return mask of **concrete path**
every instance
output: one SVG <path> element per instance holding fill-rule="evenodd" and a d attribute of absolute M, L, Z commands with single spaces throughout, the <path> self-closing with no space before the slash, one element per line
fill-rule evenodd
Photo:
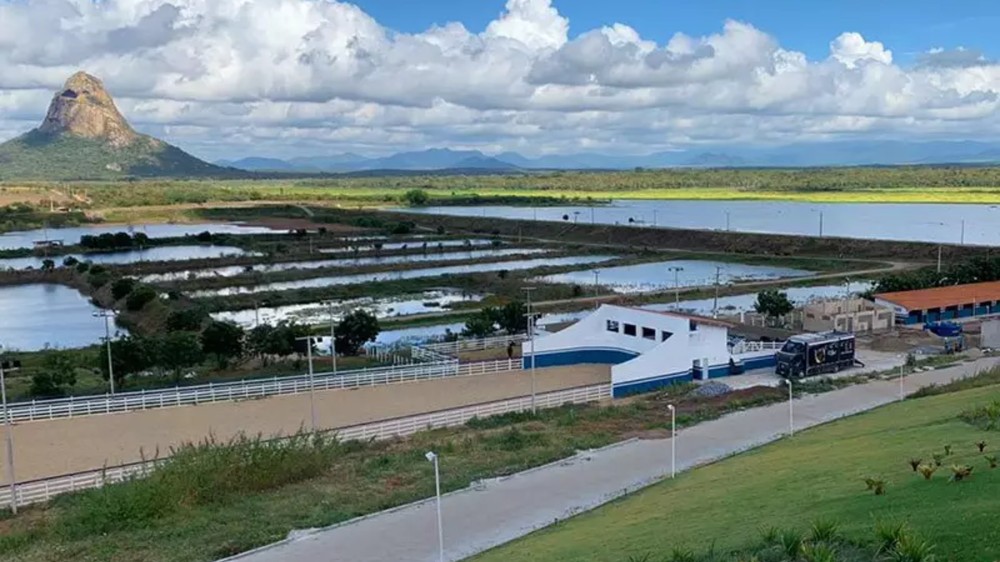
<path fill-rule="evenodd" d="M 670 474 L 670 440 L 633 441 L 582 454 L 564 461 L 446 495 L 443 500 L 443 521 L 446 561 L 461 560 L 651 484 Z M 322 530 L 300 532 L 288 540 L 230 559 L 245 562 L 284 562 L 301 561 L 357 562 L 438 561 L 435 502 L 424 501 Z M 788 402 L 733 414 L 677 432 L 677 471 L 689 469 L 780 438 L 789 430 Z M 880 406 L 899 399 L 899 384 L 895 380 L 879 381 L 793 401 L 795 430 L 802 429 Z M 1000 358 L 983 358 L 973 363 L 911 375 L 905 381 L 907 393 L 929 384 L 949 382 L 1000 364 Z M 448 471 L 448 457 L 441 457 L 441 471 Z"/>

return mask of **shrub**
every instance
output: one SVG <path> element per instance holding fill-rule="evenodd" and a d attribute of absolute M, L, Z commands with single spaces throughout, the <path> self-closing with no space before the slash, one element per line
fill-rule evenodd
<path fill-rule="evenodd" d="M 962 412 L 958 417 L 963 421 L 984 430 L 991 431 L 1000 430 L 1000 400 L 995 400 L 989 404 L 975 408 L 968 409 Z"/>
<path fill-rule="evenodd" d="M 778 543 L 783 553 L 790 559 L 795 561 L 802 549 L 803 543 L 803 536 L 799 532 L 792 530 L 785 530 L 780 533 L 778 539 Z"/>
<path fill-rule="evenodd" d="M 95 289 L 99 289 L 106 285 L 110 280 L 110 275 L 106 272 L 95 273 L 92 267 L 91 272 L 88 276 L 88 281 L 91 286 Z"/>
<path fill-rule="evenodd" d="M 986 448 L 987 444 L 985 441 L 980 441 L 976 443 L 976 445 L 980 453 L 984 452 L 985 448 Z"/>
<path fill-rule="evenodd" d="M 937 559 L 933 552 L 933 547 L 929 542 L 919 539 L 908 533 L 904 533 L 897 542 L 894 548 L 890 551 L 889 558 L 894 562 L 933 562 Z"/>
<path fill-rule="evenodd" d="M 951 456 L 952 452 L 952 447 L 949 443 L 944 446 L 944 455 L 947 456 Z"/>
<path fill-rule="evenodd" d="M 79 260 L 73 256 L 66 256 L 62 262 L 63 266 L 70 267 L 78 266 Z"/>
<path fill-rule="evenodd" d="M 136 279 L 129 277 L 124 277 L 116 280 L 112 283 L 111 288 L 112 297 L 117 301 L 125 297 L 130 293 L 131 293 L 137 283 Z"/>
<path fill-rule="evenodd" d="M 781 530 L 774 526 L 770 526 L 766 527 L 760 529 L 761 538 L 764 544 L 771 545 L 777 544 L 780 536 Z"/>
<path fill-rule="evenodd" d="M 545 444 L 547 440 L 546 436 L 542 433 L 530 432 L 526 432 L 516 427 L 506 430 L 496 435 L 484 437 L 483 439 L 489 447 L 507 451 L 518 451 L 526 448 Z"/>
<path fill-rule="evenodd" d="M 995 455 L 988 455 L 984 457 L 987 462 L 988 462 L 989 468 L 993 469 L 997 468 L 997 456 Z"/>
<path fill-rule="evenodd" d="M 900 522 L 886 521 L 877 521 L 875 525 L 875 532 L 877 544 L 877 550 L 876 554 L 888 554 L 894 551 L 907 534 L 907 529 L 905 524 Z"/>
<path fill-rule="evenodd" d="M 418 189 L 413 189 L 408 191 L 403 195 L 403 199 L 406 204 L 410 206 L 426 206 L 430 198 L 426 191 Z"/>
<path fill-rule="evenodd" d="M 168 331 L 199 331 L 203 322 L 209 315 L 201 308 L 190 308 L 192 309 L 176 310 L 171 312 L 168 316 L 166 322 L 166 327 Z"/>
<path fill-rule="evenodd" d="M 967 465 L 952 465 L 951 469 L 953 473 L 951 480 L 957 482 L 970 478 L 973 468 L 974 467 Z"/>
<path fill-rule="evenodd" d="M 944 455 L 943 455 L 939 453 L 933 453 L 932 456 L 935 466 L 941 467 L 943 461 Z"/>
<path fill-rule="evenodd" d="M 923 465 L 918 468 L 919 473 L 927 480 L 930 480 L 937 469 L 937 467 L 933 465 Z"/>
<path fill-rule="evenodd" d="M 835 521 L 820 520 L 813 523 L 811 527 L 810 540 L 814 542 L 832 542 L 838 538 L 839 526 Z"/>
<path fill-rule="evenodd" d="M 872 491 L 876 495 L 885 495 L 886 482 L 882 479 L 868 477 L 864 479 L 868 490 Z"/>
<path fill-rule="evenodd" d="M 922 459 L 916 458 L 912 458 L 908 461 L 911 467 L 913 472 L 917 472 L 918 468 L 920 465 L 922 461 Z"/>
<path fill-rule="evenodd" d="M 837 554 L 833 547 L 824 543 L 818 543 L 816 544 L 804 544 L 801 549 L 801 558 L 806 562 L 838 562 Z M 794 560 L 797 558 L 791 558 Z"/>
<path fill-rule="evenodd" d="M 85 273 L 90 269 L 90 265 L 92 265 L 88 262 L 80 262 L 76 264 L 76 268 L 77 272 L 81 273 Z"/>
<path fill-rule="evenodd" d="M 126 308 L 131 311 L 138 311 L 143 309 L 146 305 L 157 297 L 157 292 L 151 287 L 143 285 L 140 285 L 131 292 L 126 300 Z"/>

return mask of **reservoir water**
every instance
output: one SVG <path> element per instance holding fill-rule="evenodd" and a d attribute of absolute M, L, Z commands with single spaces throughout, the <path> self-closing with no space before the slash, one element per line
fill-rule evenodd
<path fill-rule="evenodd" d="M 83 254 L 72 254 L 77 260 L 103 264 L 127 264 L 145 261 L 176 261 L 194 259 L 212 259 L 227 256 L 236 256 L 249 254 L 241 248 L 230 246 L 199 245 L 191 246 L 163 246 L 118 252 L 107 252 Z M 24 269 L 31 267 L 36 269 L 41 268 L 45 258 L 34 256 L 29 257 L 0 259 L 0 269 Z M 51 258 L 59 267 L 67 256 L 55 256 Z"/>
<path fill-rule="evenodd" d="M 507 206 L 454 206 L 396 209 L 405 212 L 490 218 L 490 217 L 546 221 L 630 225 L 638 227 L 660 227 L 801 235 L 819 235 L 850 238 L 919 241 L 955 244 L 1000 245 L 1000 206 L 975 204 L 820 203 L 765 201 L 635 200 L 617 200 L 606 206 L 567 206 L 545 207 Z"/>
<path fill-rule="evenodd" d="M 98 309 L 75 289 L 55 284 L 32 284 L 0 287 L 0 309 L 2 316 L 0 323 L 0 345 L 5 350 L 35 351 L 46 347 L 61 348 L 82 347 L 99 342 L 105 335 L 104 319 L 92 316 Z"/>
<path fill-rule="evenodd" d="M 207 231 L 214 234 L 254 234 L 276 232 L 270 228 L 227 223 L 198 223 L 196 224 L 181 224 L 93 225 L 59 228 L 39 229 L 24 231 L 16 231 L 0 234 L 0 249 L 31 248 L 36 241 L 51 240 L 61 240 L 64 245 L 77 244 L 83 235 L 98 235 L 106 233 L 129 232 L 141 232 L 152 238 L 174 237 L 198 234 Z"/>

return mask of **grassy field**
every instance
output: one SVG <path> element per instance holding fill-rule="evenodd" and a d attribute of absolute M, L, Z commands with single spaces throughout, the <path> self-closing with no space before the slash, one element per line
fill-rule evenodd
<path fill-rule="evenodd" d="M 915 399 L 804 432 L 794 437 L 689 473 L 476 558 L 477 562 L 560 561 L 625 561 L 628 556 L 667 556 L 676 548 L 703 551 L 713 545 L 720 550 L 742 548 L 758 539 L 761 529 L 772 526 L 804 530 L 816 520 L 838 521 L 844 534 L 860 541 L 869 537 L 876 520 L 905 521 L 924 538 L 937 545 L 938 559 L 959 562 L 990 562 L 1000 557 L 1000 498 L 994 493 L 1000 486 L 1000 470 L 991 470 L 974 443 L 986 440 L 988 455 L 1000 448 L 1000 433 L 983 431 L 958 419 L 961 412 L 971 406 L 987 404 L 1000 397 L 1000 387 L 993 386 L 927 398 Z M 908 462 L 912 457 L 930 462 L 932 453 L 942 453 L 946 444 L 954 450 L 929 482 L 913 472 Z M 948 482 L 953 462 L 975 466 L 971 480 L 960 482 Z M 879 497 L 865 490 L 864 477 L 882 478 L 887 481 L 887 494 Z"/>

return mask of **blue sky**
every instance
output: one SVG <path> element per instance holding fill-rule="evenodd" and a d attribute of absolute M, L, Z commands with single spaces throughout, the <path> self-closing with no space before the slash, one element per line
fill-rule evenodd
<path fill-rule="evenodd" d="M 778 38 L 784 48 L 803 52 L 814 60 L 828 55 L 830 41 L 846 30 L 859 32 L 869 40 L 882 41 L 904 64 L 913 60 L 916 54 L 936 47 L 951 48 L 962 46 L 978 49 L 991 59 L 1000 55 L 1000 4 L 995 0 L 965 0 L 946 2 L 935 0 L 842 0 L 835 2 L 822 0 L 624 0 L 554 0 L 553 5 L 570 20 L 571 35 L 620 21 L 634 28 L 645 38 L 653 39 L 662 44 L 677 31 L 696 36 L 717 33 L 727 18 L 745 21 Z M 434 24 L 458 20 L 473 32 L 480 31 L 503 10 L 505 0 L 355 0 L 357 4 L 387 27 L 406 32 L 420 32 Z"/>

